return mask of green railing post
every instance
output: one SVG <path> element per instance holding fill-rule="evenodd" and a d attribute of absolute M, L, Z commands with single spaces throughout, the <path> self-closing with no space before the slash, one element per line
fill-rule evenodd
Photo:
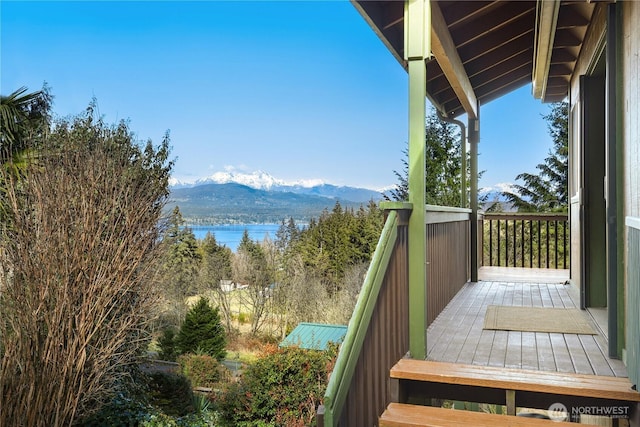
<path fill-rule="evenodd" d="M 426 308 L 426 206 L 425 183 L 426 179 L 425 164 L 426 70 L 426 60 L 430 54 L 431 17 L 429 0 L 407 0 L 405 4 L 405 58 L 408 62 L 409 88 L 409 160 L 408 174 L 409 201 L 415 208 L 410 216 L 408 228 L 409 232 L 409 344 L 411 357 L 418 359 L 426 359 L 426 327 L 427 323 Z"/>

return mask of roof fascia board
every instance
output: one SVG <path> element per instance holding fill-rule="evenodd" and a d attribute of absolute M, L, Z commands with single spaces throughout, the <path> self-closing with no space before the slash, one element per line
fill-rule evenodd
<path fill-rule="evenodd" d="M 403 57 L 395 49 L 386 37 L 383 32 L 363 8 L 361 5 L 359 0 L 351 0 L 352 4 L 360 14 L 365 21 L 383 43 L 388 50 L 406 71 L 407 68 L 407 63 Z"/>
<path fill-rule="evenodd" d="M 537 0 L 536 29 L 535 41 L 533 75 L 533 94 L 536 99 L 544 99 L 550 67 L 555 35 L 560 7 L 560 0 Z"/>

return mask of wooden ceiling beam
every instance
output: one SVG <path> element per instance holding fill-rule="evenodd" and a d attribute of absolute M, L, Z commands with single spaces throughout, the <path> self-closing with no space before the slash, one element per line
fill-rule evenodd
<path fill-rule="evenodd" d="M 551 60 L 551 64 L 568 63 L 572 63 L 577 60 L 577 56 L 570 50 L 566 48 L 557 48 L 553 50 Z"/>
<path fill-rule="evenodd" d="M 512 21 L 516 21 L 523 16 L 530 15 L 535 12 L 535 8 L 531 6 L 531 3 L 524 1 L 516 1 L 495 9 L 491 14 L 480 17 L 467 25 L 454 28 L 450 26 L 450 31 L 454 40 L 459 48 L 476 40 L 481 39 L 491 33 L 501 32 L 503 28 L 508 27 Z"/>
<path fill-rule="evenodd" d="M 520 35 L 521 36 L 511 40 L 500 48 L 500 49 L 490 52 L 490 54 L 480 56 L 464 63 L 465 68 L 470 76 L 471 76 L 482 70 L 495 64 L 503 61 L 523 52 L 532 50 L 531 37 L 527 34 Z"/>
<path fill-rule="evenodd" d="M 512 40 L 519 37 L 527 37 L 531 45 L 533 41 L 533 33 L 532 24 L 535 20 L 535 13 L 531 12 L 510 23 L 499 32 L 493 32 L 480 39 L 459 48 L 459 54 L 466 62 L 470 61 L 494 51 L 500 49 Z"/>
<path fill-rule="evenodd" d="M 449 25 L 453 27 L 457 25 L 462 24 L 491 12 L 491 10 L 497 6 L 498 2 L 492 1 L 481 1 L 469 1 L 459 2 L 455 1 L 449 2 L 446 6 L 443 2 L 439 2 L 443 15 L 447 17 Z"/>
<path fill-rule="evenodd" d="M 442 13 L 437 2 L 432 2 L 431 7 L 431 21 L 432 32 L 431 49 L 448 81 L 449 81 L 460 102 L 470 118 L 474 119 L 478 118 L 478 102 L 472 86 L 467 75 Z"/>

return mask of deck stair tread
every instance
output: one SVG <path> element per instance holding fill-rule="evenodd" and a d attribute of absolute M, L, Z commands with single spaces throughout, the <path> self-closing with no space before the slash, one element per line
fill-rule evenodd
<path fill-rule="evenodd" d="M 409 380 L 493 388 L 508 390 L 535 392 L 550 394 L 619 400 L 633 402 L 640 402 L 640 392 L 633 390 L 629 378 L 542 371 L 538 371 L 431 361 L 411 359 L 401 359 L 390 371 L 391 379 Z"/>
<path fill-rule="evenodd" d="M 379 427 L 460 427 L 464 426 L 485 427 L 503 426 L 518 427 L 567 427 L 576 425 L 568 422 L 521 417 L 463 410 L 458 410 L 398 403 L 390 403 L 381 416 L 379 422 Z"/>

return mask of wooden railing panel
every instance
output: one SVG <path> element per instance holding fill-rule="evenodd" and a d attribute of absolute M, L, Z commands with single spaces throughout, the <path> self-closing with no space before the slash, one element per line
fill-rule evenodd
<path fill-rule="evenodd" d="M 396 221 L 396 212 L 391 212 L 375 253 L 348 330 L 326 392 L 323 407 L 319 408 L 318 421 L 326 426 L 347 426 L 376 425 L 379 416 L 390 401 L 388 374 L 391 367 L 407 353 L 409 347 L 408 326 L 408 239 L 407 226 Z M 390 221 L 393 221 L 393 233 L 390 232 Z M 393 242 L 389 241 L 392 233 Z"/>
<path fill-rule="evenodd" d="M 482 225 L 479 229 L 479 239 L 482 243 L 482 265 L 491 266 L 537 268 L 551 268 L 568 269 L 570 264 L 570 232 L 567 214 L 521 213 L 484 213 Z"/>
<path fill-rule="evenodd" d="M 443 223 L 427 224 L 427 323 L 430 324 L 442 311 L 469 279 L 469 265 L 470 225 L 469 221 L 455 221 Z"/>
<path fill-rule="evenodd" d="M 408 300 L 407 253 L 406 226 L 401 226 L 392 259 L 387 270 L 376 307 L 363 346 L 353 377 L 352 385 L 347 395 L 347 399 L 337 426 L 377 425 L 378 418 L 390 401 L 390 395 L 388 377 L 391 367 L 407 353 L 409 347 L 408 326 Z"/>

